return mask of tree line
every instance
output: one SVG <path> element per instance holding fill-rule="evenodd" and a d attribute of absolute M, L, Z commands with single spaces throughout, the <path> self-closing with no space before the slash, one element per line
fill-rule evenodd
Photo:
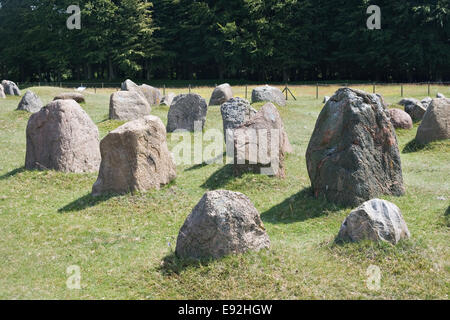
<path fill-rule="evenodd" d="M 378 0 L 374 2 L 366 0 L 95 0 L 0 0 L 0 77 L 21 81 L 110 80 L 129 78 L 146 80 L 157 79 L 242 79 L 254 81 L 321 81 L 340 80 L 395 81 L 450 81 L 450 0 Z M 366 22 L 369 17 L 366 11 L 372 3 L 381 7 L 381 30 L 368 30 Z M 66 23 L 71 14 L 66 12 L 69 5 L 78 5 L 80 9 L 81 29 L 68 29 Z"/>

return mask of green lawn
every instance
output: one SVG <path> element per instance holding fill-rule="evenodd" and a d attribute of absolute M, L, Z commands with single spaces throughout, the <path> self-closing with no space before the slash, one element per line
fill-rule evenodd
<path fill-rule="evenodd" d="M 337 87 L 321 88 L 321 100 L 315 100 L 315 87 L 300 86 L 291 88 L 299 100 L 279 109 L 295 152 L 287 157 L 286 180 L 251 174 L 234 178 L 228 165 L 189 165 L 177 167 L 177 180 L 159 191 L 95 199 L 89 195 L 97 174 L 67 174 L 50 171 L 28 171 L 23 169 L 26 147 L 25 130 L 29 114 L 15 110 L 20 98 L 11 96 L 0 102 L 0 299 L 277 299 L 448 299 L 450 288 L 449 230 L 450 168 L 450 141 L 438 142 L 424 148 L 411 148 L 418 125 L 411 131 L 397 131 L 407 194 L 401 198 L 382 197 L 399 205 L 413 237 L 397 246 L 368 243 L 335 245 L 334 240 L 344 219 L 352 209 L 337 207 L 312 197 L 305 161 L 305 151 L 317 117 L 322 107 L 322 94 L 331 95 Z M 271 250 L 226 257 L 220 260 L 195 264 L 179 261 L 173 254 L 178 232 L 185 218 L 206 191 L 219 188 L 240 191 L 248 196 L 260 212 L 272 244 Z M 86 92 L 87 103 L 82 105 L 99 128 L 102 137 L 122 123 L 107 120 L 110 89 Z M 371 291 L 366 286 L 366 270 L 371 265 L 377 265 L 382 271 L 381 290 Z M 81 267 L 81 290 L 68 290 L 66 268 L 73 265 Z M 205 128 L 223 128 L 219 107 L 210 107 Z M 46 104 L 59 92 L 68 90 L 35 86 L 34 90 Z M 380 91 L 391 104 L 401 99 L 399 87 L 383 87 Z M 409 97 L 424 98 L 428 88 L 410 86 L 405 89 Z M 168 108 L 160 106 L 151 111 L 166 123 Z M 212 88 L 193 88 L 209 101 Z M 449 87 L 433 88 L 433 96 L 438 90 L 450 97 Z M 245 93 L 244 86 L 235 90 L 242 97 Z M 168 134 L 169 148 L 176 144 Z M 165 89 L 179 93 L 188 89 Z"/>

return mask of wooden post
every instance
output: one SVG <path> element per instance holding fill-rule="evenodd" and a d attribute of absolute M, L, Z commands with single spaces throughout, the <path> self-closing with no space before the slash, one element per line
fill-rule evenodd
<path fill-rule="evenodd" d="M 430 83 L 428 83 L 428 96 L 430 96 Z"/>
<path fill-rule="evenodd" d="M 286 83 L 285 88 L 286 100 L 288 100 L 288 86 Z"/>
<path fill-rule="evenodd" d="M 377 85 L 373 84 L 373 92 L 375 95 L 376 91 L 376 86 Z"/>
<path fill-rule="evenodd" d="M 319 99 L 319 86 L 317 82 L 316 87 L 316 99 Z"/>
<path fill-rule="evenodd" d="M 191 85 L 189 83 L 189 95 L 191 92 Z"/>
<path fill-rule="evenodd" d="M 163 88 L 163 96 L 167 95 L 166 94 L 166 86 L 164 83 Z"/>
<path fill-rule="evenodd" d="M 403 83 L 402 85 L 401 83 L 401 97 L 405 96 L 404 95 Z"/>
<path fill-rule="evenodd" d="M 102 90 L 104 87 L 104 83 L 102 81 Z"/>
<path fill-rule="evenodd" d="M 247 99 L 248 91 L 248 87 L 246 84 L 245 89 L 245 99 Z"/>

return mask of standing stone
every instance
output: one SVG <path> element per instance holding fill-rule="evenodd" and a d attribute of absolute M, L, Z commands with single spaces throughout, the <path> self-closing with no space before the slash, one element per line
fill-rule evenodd
<path fill-rule="evenodd" d="M 121 84 L 121 90 L 124 91 L 133 91 L 137 92 L 143 96 L 147 101 L 150 106 L 157 105 L 161 104 L 161 94 L 160 90 L 151 86 L 144 84 L 140 86 L 128 79 Z"/>
<path fill-rule="evenodd" d="M 21 94 L 20 90 L 16 84 L 12 81 L 7 80 L 3 80 L 1 83 L 2 87 L 3 85 L 4 92 L 6 95 L 10 95 L 21 96 Z"/>
<path fill-rule="evenodd" d="M 323 103 L 326 104 L 330 98 L 329 96 L 324 96 Z"/>
<path fill-rule="evenodd" d="M 281 90 L 277 88 L 266 85 L 267 86 L 263 86 L 255 88 L 252 92 L 252 103 L 261 102 L 271 102 L 276 104 L 280 106 L 286 106 L 286 102 L 285 97 Z"/>
<path fill-rule="evenodd" d="M 410 98 L 406 99 L 402 99 L 398 104 L 404 106 L 406 112 L 411 116 L 412 120 L 416 122 L 421 120 L 426 112 L 426 108 L 423 106 L 421 102 L 416 99 Z"/>
<path fill-rule="evenodd" d="M 175 130 L 194 131 L 202 131 L 206 121 L 207 109 L 206 101 L 199 94 L 182 94 L 175 97 L 170 107 L 168 114 L 167 132 L 174 132 Z"/>
<path fill-rule="evenodd" d="M 259 213 L 250 200 L 242 193 L 223 190 L 206 192 L 205 194 L 189 215 L 181 228 L 177 239 L 176 250 L 176 255 L 181 258 L 201 259 L 206 258 L 220 258 L 227 255 L 243 253 L 250 250 L 258 251 L 270 247 L 270 241 L 263 224 L 260 218 Z"/>
<path fill-rule="evenodd" d="M 276 107 L 271 103 L 267 103 L 248 121 L 238 128 L 234 129 L 234 162 L 233 167 L 235 175 L 239 175 L 244 172 L 251 172 L 277 176 L 278 177 L 285 178 L 285 166 L 284 161 L 286 153 L 292 151 L 283 123 Z"/>
<path fill-rule="evenodd" d="M 225 142 L 230 140 L 232 144 L 234 140 L 233 135 L 233 129 L 240 127 L 241 125 L 250 120 L 250 118 L 258 112 L 253 108 L 251 107 L 250 103 L 246 100 L 242 98 L 237 97 L 229 100 L 221 105 L 221 112 L 223 123 L 223 129 L 225 140 Z"/>
<path fill-rule="evenodd" d="M 402 239 L 409 239 L 410 233 L 399 208 L 394 204 L 384 200 L 374 199 L 364 203 L 359 207 L 351 212 L 342 225 L 337 238 L 338 241 L 349 241 L 356 242 L 364 240 L 379 241 L 389 242 L 395 245 Z"/>
<path fill-rule="evenodd" d="M 0 99 L 5 99 L 6 97 L 4 90 L 3 85 L 0 84 Z"/>
<path fill-rule="evenodd" d="M 139 93 L 135 91 L 119 91 L 112 94 L 110 98 L 109 119 L 128 121 L 133 120 L 149 115 L 151 111 L 151 107 L 148 103 L 146 99 Z"/>
<path fill-rule="evenodd" d="M 145 96 L 145 97 L 151 106 L 155 106 L 160 105 L 162 96 L 160 90 L 151 86 L 144 84 L 139 87 L 140 92 Z"/>
<path fill-rule="evenodd" d="M 73 100 L 56 100 L 44 107 L 38 112 L 31 115 L 26 130 L 27 142 L 25 168 L 30 169 L 46 169 L 59 171 L 80 173 L 85 172 L 94 172 L 98 170 L 100 162 L 99 135 L 97 127 L 78 103 Z"/>
<path fill-rule="evenodd" d="M 227 83 L 219 85 L 215 88 L 210 99 L 209 106 L 215 105 L 221 105 L 226 102 L 233 98 L 233 94 L 231 86 Z"/>
<path fill-rule="evenodd" d="M 131 121 L 110 132 L 100 143 L 101 155 L 101 164 L 98 178 L 93 186 L 92 195 L 97 196 L 106 193 L 123 193 L 153 189 L 159 190 L 162 185 L 166 185 L 171 181 L 176 178 L 176 167 L 167 146 L 166 135 L 166 130 L 161 120 L 155 116 L 149 115 L 137 120 Z"/>
<path fill-rule="evenodd" d="M 388 112 L 390 119 L 390 120 L 393 125 L 395 129 L 412 129 L 413 127 L 413 122 L 409 114 L 402 110 L 398 109 L 389 109 Z"/>
<path fill-rule="evenodd" d="M 419 127 L 416 136 L 416 140 L 421 144 L 426 144 L 433 141 L 449 139 L 450 137 L 450 99 L 442 98 L 444 99 L 434 99 L 427 110 Z"/>
<path fill-rule="evenodd" d="M 161 104 L 164 105 L 169 106 L 171 105 L 174 98 L 175 98 L 176 94 L 172 92 L 170 92 L 164 96 L 163 97 L 161 100 Z"/>
<path fill-rule="evenodd" d="M 440 99 L 445 98 L 447 97 L 445 95 L 441 93 L 437 93 L 436 97 Z"/>
<path fill-rule="evenodd" d="M 431 103 L 433 99 L 431 97 L 428 97 L 424 98 L 421 102 L 424 108 L 427 109 Z"/>
<path fill-rule="evenodd" d="M 358 90 L 347 88 L 338 90 L 330 99 L 321 112 L 315 126 L 306 154 L 307 167 L 315 197 L 324 196 L 331 202 L 344 205 L 356 205 L 382 194 L 394 195 L 399 196 L 404 194 L 400 155 L 398 147 L 396 134 L 383 104 L 377 95 Z"/>
<path fill-rule="evenodd" d="M 54 98 L 54 102 L 56 100 L 74 100 L 78 103 L 85 103 L 85 99 L 83 95 L 81 93 L 71 92 L 65 92 L 67 93 L 62 93 L 58 95 Z"/>
<path fill-rule="evenodd" d="M 25 94 L 22 98 L 18 106 L 17 110 L 21 110 L 26 111 L 33 113 L 38 112 L 43 106 L 43 104 L 41 100 L 36 94 L 29 90 Z"/>

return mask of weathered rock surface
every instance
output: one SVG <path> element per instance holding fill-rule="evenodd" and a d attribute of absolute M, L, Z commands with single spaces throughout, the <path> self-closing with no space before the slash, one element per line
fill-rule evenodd
<path fill-rule="evenodd" d="M 109 117 L 111 119 L 127 121 L 138 119 L 143 117 L 149 115 L 151 111 L 151 107 L 145 98 L 139 92 L 133 91 L 119 91 L 112 94 L 110 98 Z"/>
<path fill-rule="evenodd" d="M 140 86 L 128 79 L 121 84 L 121 90 L 124 91 L 133 91 L 137 92 L 143 96 L 147 101 L 150 106 L 158 105 L 162 102 L 161 101 L 162 96 L 160 90 L 151 86 L 144 84 L 140 85 Z"/>
<path fill-rule="evenodd" d="M 437 93 L 436 97 L 440 99 L 445 98 L 447 97 L 445 95 L 441 93 Z"/>
<path fill-rule="evenodd" d="M 80 93 L 72 92 L 68 92 L 66 93 L 62 93 L 58 95 L 53 99 L 56 100 L 70 100 L 70 99 L 74 100 L 78 103 L 84 103 L 85 101 L 85 97 Z"/>
<path fill-rule="evenodd" d="M 248 121 L 234 130 L 234 162 L 233 166 L 235 175 L 239 175 L 243 172 L 251 172 L 277 176 L 278 177 L 285 177 L 285 166 L 284 161 L 286 153 L 291 152 L 292 148 L 289 142 L 283 123 L 276 107 L 271 103 L 267 103 Z"/>
<path fill-rule="evenodd" d="M 379 241 L 389 242 L 395 245 L 402 239 L 406 239 L 410 237 L 410 233 L 404 220 L 400 210 L 395 204 L 384 200 L 374 199 L 364 203 L 359 207 L 351 212 L 342 225 L 337 238 L 338 241 L 349 241 L 356 242 L 364 240 Z"/>
<path fill-rule="evenodd" d="M 172 92 L 170 92 L 164 96 L 163 97 L 161 100 L 161 104 L 163 105 L 170 106 L 172 104 L 174 97 L 175 99 L 176 94 Z"/>
<path fill-rule="evenodd" d="M 425 109 L 427 109 L 431 103 L 433 99 L 431 97 L 427 97 L 422 100 L 421 101 L 422 104 Z"/>
<path fill-rule="evenodd" d="M 233 144 L 234 138 L 233 129 L 240 127 L 241 125 L 250 120 L 250 118 L 258 112 L 253 108 L 251 107 L 250 103 L 246 100 L 242 98 L 237 97 L 229 100 L 221 105 L 221 112 L 223 123 L 223 129 L 225 141 L 229 141 Z M 228 139 L 226 138 L 228 133 Z"/>
<path fill-rule="evenodd" d="M 265 248 L 269 248 L 270 242 L 258 212 L 250 200 L 242 193 L 223 190 L 206 192 L 187 218 L 179 232 L 176 247 L 176 255 L 181 258 L 201 259 L 204 258 L 219 258 L 231 254 L 236 254 L 243 253 L 249 250 L 253 250 L 257 251 Z"/>
<path fill-rule="evenodd" d="M 36 94 L 29 90 L 28 90 L 22 98 L 18 106 L 17 110 L 21 110 L 26 111 L 33 113 L 38 112 L 43 106 L 43 104 L 41 100 Z"/>
<path fill-rule="evenodd" d="M 406 99 L 402 99 L 398 104 L 404 106 L 405 110 L 405 112 L 409 114 L 414 122 L 419 121 L 423 118 L 423 117 L 426 111 L 426 109 L 422 104 L 421 102 L 416 99 L 410 98 Z"/>
<path fill-rule="evenodd" d="M 26 133 L 27 139 L 26 157 L 25 166 L 28 169 L 47 169 L 68 172 L 82 173 L 83 172 L 94 172 L 98 170 L 100 162 L 99 135 L 98 130 L 96 126 L 79 104 L 72 100 L 56 100 L 43 107 L 39 112 L 32 114 L 28 122 Z"/>
<path fill-rule="evenodd" d="M 6 97 L 4 90 L 3 85 L 0 84 L 0 99 L 5 99 Z"/>
<path fill-rule="evenodd" d="M 102 159 L 98 178 L 93 187 L 92 194 L 96 196 L 106 193 L 124 193 L 136 191 L 145 191 L 151 189 L 155 189 L 159 190 L 161 185 L 165 185 L 176 178 L 176 167 L 167 146 L 166 135 L 166 130 L 161 120 L 155 116 L 151 115 L 129 122 L 110 132 L 100 143 L 101 155 Z"/>
<path fill-rule="evenodd" d="M 16 84 L 12 81 L 7 80 L 3 80 L 0 84 L 4 87 L 3 88 L 5 95 L 10 95 L 21 96 L 21 94 L 20 90 Z"/>
<path fill-rule="evenodd" d="M 170 107 L 168 114 L 167 132 L 174 132 L 175 130 L 196 131 L 202 131 L 206 121 L 207 109 L 206 101 L 199 94 L 182 94 L 175 97 Z"/>
<path fill-rule="evenodd" d="M 277 88 L 266 85 L 267 86 L 263 86 L 255 88 L 252 92 L 252 103 L 259 102 L 271 102 L 276 104 L 280 106 L 285 106 L 286 102 L 285 97 L 281 90 Z"/>
<path fill-rule="evenodd" d="M 231 86 L 227 83 L 219 85 L 215 88 L 210 99 L 209 106 L 215 105 L 221 105 L 226 102 L 233 98 L 233 94 Z"/>
<path fill-rule="evenodd" d="M 441 99 L 434 99 L 427 110 L 418 129 L 416 136 L 417 141 L 422 144 L 426 144 L 433 141 L 449 139 L 450 137 L 450 99 L 443 98 Z"/>
<path fill-rule="evenodd" d="M 324 96 L 323 103 L 326 104 L 330 98 L 329 96 Z"/>
<path fill-rule="evenodd" d="M 395 129 L 412 129 L 413 125 L 413 122 L 409 114 L 402 110 L 398 109 L 389 109 L 388 111 L 391 122 L 393 125 Z"/>
<path fill-rule="evenodd" d="M 315 126 L 306 154 L 307 167 L 315 197 L 324 196 L 331 202 L 344 205 L 358 205 L 365 201 L 383 194 L 400 196 L 404 194 L 400 155 L 394 128 L 391 123 L 384 105 L 377 95 L 367 93 L 363 91 L 346 88 L 338 90 L 330 99 L 321 112 Z"/>

